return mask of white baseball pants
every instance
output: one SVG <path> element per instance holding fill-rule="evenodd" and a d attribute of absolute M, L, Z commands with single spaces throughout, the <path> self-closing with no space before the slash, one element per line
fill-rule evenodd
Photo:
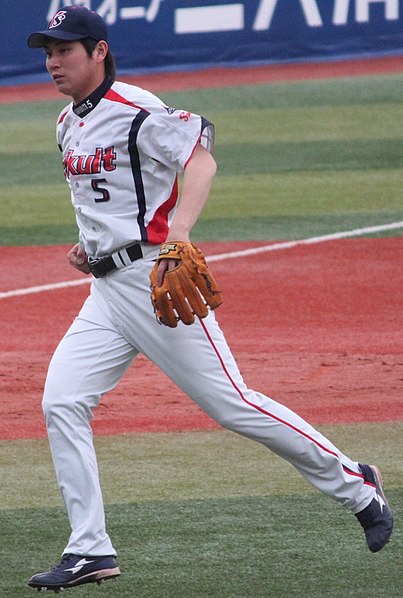
<path fill-rule="evenodd" d="M 288 461 L 313 485 L 355 513 L 365 508 L 374 497 L 374 489 L 364 483 L 358 465 L 340 452 L 332 443 L 292 411 L 264 395 L 246 387 L 230 350 L 213 314 L 191 326 L 178 325 L 175 330 L 157 324 L 150 301 L 149 273 L 153 265 L 154 254 L 93 282 L 90 295 L 78 316 L 57 348 L 50 364 L 44 392 L 43 405 L 50 445 L 59 487 L 67 509 L 72 532 L 64 553 L 95 556 L 116 554 L 105 526 L 104 508 L 91 427 L 92 412 L 102 396 L 116 385 L 137 354 L 141 352 L 162 369 L 177 385 L 220 425 L 261 443 Z"/>

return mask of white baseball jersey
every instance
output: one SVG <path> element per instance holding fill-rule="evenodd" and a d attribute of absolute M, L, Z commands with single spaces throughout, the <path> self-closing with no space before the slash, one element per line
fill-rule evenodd
<path fill-rule="evenodd" d="M 183 171 L 195 148 L 199 142 L 212 153 L 214 141 L 214 126 L 204 118 L 186 111 L 170 108 L 153 94 L 138 87 L 119 82 L 105 81 L 97 90 L 77 106 L 70 105 L 60 113 L 57 126 L 57 142 L 62 152 L 65 176 L 70 185 L 73 204 L 80 233 L 80 243 L 90 257 L 99 258 L 137 241 L 159 244 L 165 240 L 178 198 L 178 174 Z"/>

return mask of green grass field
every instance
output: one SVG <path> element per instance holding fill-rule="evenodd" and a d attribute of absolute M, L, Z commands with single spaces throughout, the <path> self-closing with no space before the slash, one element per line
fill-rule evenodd
<path fill-rule="evenodd" d="M 241 87 L 161 94 L 167 104 L 186 108 L 202 114 L 216 124 L 216 155 L 218 170 L 210 200 L 194 232 L 194 240 L 290 239 L 403 220 L 401 193 L 403 183 L 403 135 L 398 123 L 403 119 L 403 108 L 401 100 L 402 76 L 386 76 Z M 76 242 L 76 228 L 62 172 L 60 154 L 55 143 L 54 123 L 65 101 L 0 106 L 1 165 L 0 188 L 0 241 L 3 245 L 69 243 Z"/>
<path fill-rule="evenodd" d="M 324 426 L 320 429 L 353 459 L 377 463 L 383 472 L 397 521 L 392 541 L 381 553 L 373 555 L 367 550 L 363 533 L 354 517 L 306 484 L 287 463 L 251 442 L 224 431 L 171 434 L 126 435 L 96 439 L 109 529 L 119 553 L 122 578 L 99 588 L 90 586 L 70 590 L 77 598 L 93 596 L 139 598 L 394 598 L 403 597 L 403 465 L 403 422 Z M 402 75 L 392 75 L 160 94 L 168 104 L 200 113 L 217 125 L 216 157 L 219 168 L 210 200 L 194 232 L 194 240 L 294 239 L 403 220 L 403 189 Z M 4 246 L 75 243 L 76 229 L 54 137 L 54 123 L 64 101 L 26 104 L 0 105 L 0 244 Z M 0 597 L 19 598 L 35 594 L 24 585 L 29 576 L 56 563 L 70 533 L 55 481 L 46 440 L 0 441 L 0 504 L 1 556 Z M 403 228 L 388 234 L 401 237 Z"/>
<path fill-rule="evenodd" d="M 382 552 L 374 555 L 367 550 L 363 534 L 355 518 L 311 487 L 286 463 L 262 447 L 228 432 L 197 432 L 181 434 L 143 434 L 96 438 L 109 529 L 118 550 L 122 577 L 98 590 L 91 586 L 74 589 L 76 596 L 168 597 L 256 598 L 271 597 L 370 597 L 399 598 L 403 592 L 401 561 L 403 534 L 399 520 L 403 515 L 403 499 L 401 454 L 403 449 L 403 422 L 385 424 L 320 426 L 323 433 L 354 458 L 378 462 L 387 481 L 388 493 L 398 521 L 392 541 Z M 23 588 L 28 575 L 56 561 L 69 532 L 65 514 L 61 507 L 46 440 L 26 441 L 0 442 L 2 458 L 0 469 L 3 483 L 0 489 L 1 559 L 7 565 L 0 580 L 0 596 L 27 597 L 32 590 Z"/>

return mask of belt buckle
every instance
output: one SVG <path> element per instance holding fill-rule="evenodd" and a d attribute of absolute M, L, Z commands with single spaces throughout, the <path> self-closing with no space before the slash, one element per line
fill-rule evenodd
<path fill-rule="evenodd" d="M 88 265 L 90 269 L 91 272 L 95 278 L 100 278 L 106 275 L 107 273 L 104 262 L 103 263 L 103 258 L 96 258 L 88 257 Z"/>

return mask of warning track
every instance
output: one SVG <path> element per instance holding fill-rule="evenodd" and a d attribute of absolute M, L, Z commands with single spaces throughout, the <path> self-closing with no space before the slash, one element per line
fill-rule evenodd
<path fill-rule="evenodd" d="M 338 77 L 354 77 L 367 75 L 403 73 L 403 55 L 349 60 L 342 60 L 321 62 L 276 64 L 256 66 L 230 67 L 218 67 L 197 70 L 197 77 L 194 71 L 181 71 L 158 73 L 152 73 L 147 75 L 119 76 L 120 80 L 135 84 L 156 93 L 160 92 L 177 91 L 189 89 L 229 87 L 244 85 L 264 84 L 280 82 L 314 79 L 322 79 Z M 52 82 L 46 83 L 0 87 L 0 103 L 11 103 L 60 99 L 63 97 L 55 88 Z"/>

